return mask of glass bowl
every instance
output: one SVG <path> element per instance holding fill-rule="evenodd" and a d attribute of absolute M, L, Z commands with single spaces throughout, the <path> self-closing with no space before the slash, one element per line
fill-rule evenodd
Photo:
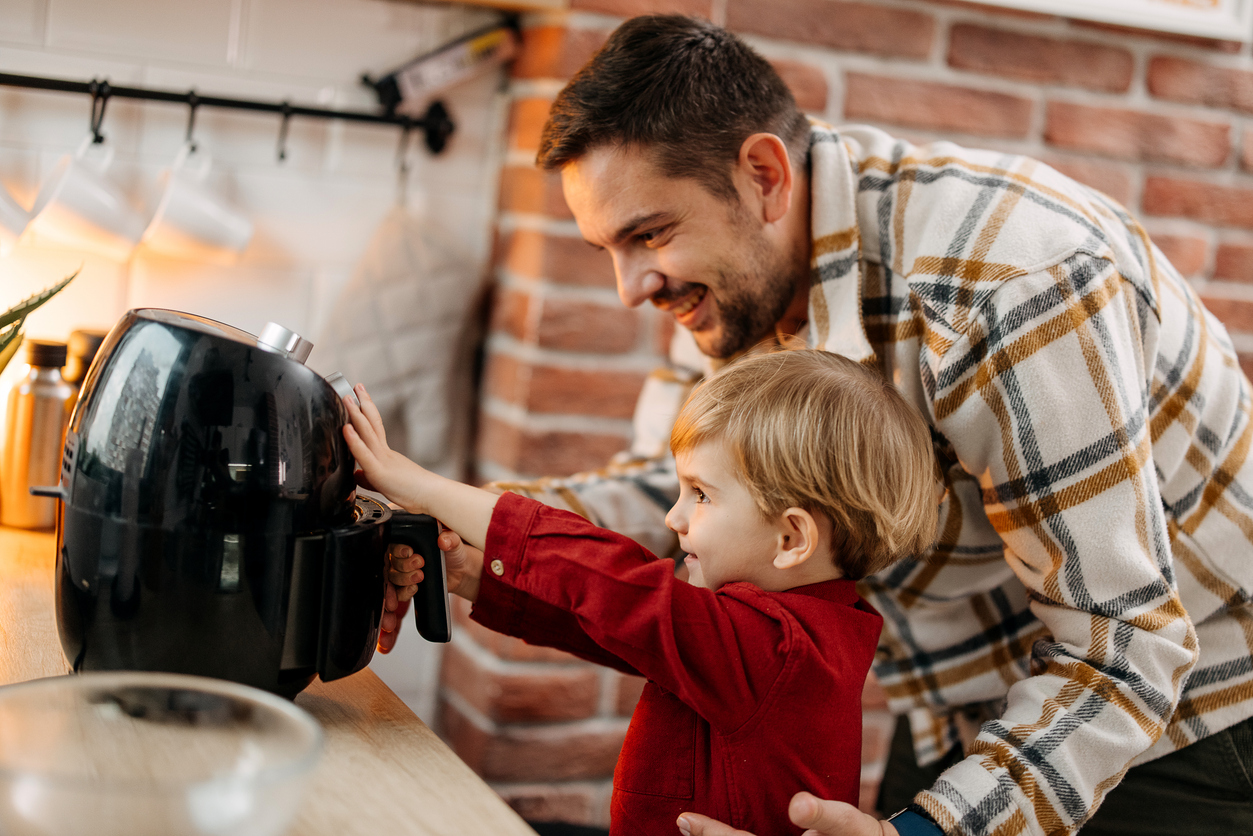
<path fill-rule="evenodd" d="M 0 687 L 0 833 L 38 836 L 192 836 L 277 836 L 288 829 L 322 747 L 322 732 L 316 720 L 289 701 L 255 688 L 209 678 L 163 673 L 103 672 L 47 678 Z"/>

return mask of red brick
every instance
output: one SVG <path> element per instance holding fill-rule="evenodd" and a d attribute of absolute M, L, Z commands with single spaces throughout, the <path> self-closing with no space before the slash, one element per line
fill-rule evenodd
<path fill-rule="evenodd" d="M 713 0 L 571 0 L 570 5 L 572 9 L 598 12 L 626 18 L 647 14 L 681 14 L 708 19 L 712 17 Z"/>
<path fill-rule="evenodd" d="M 999 137 L 1026 137 L 1030 131 L 1033 102 L 1022 97 L 952 85 L 849 72 L 846 78 L 844 117 L 852 119 L 862 119 L 945 132 L 949 131 Z"/>
<path fill-rule="evenodd" d="M 791 91 L 800 110 L 812 113 L 822 113 L 826 111 L 828 96 L 828 82 L 822 69 L 801 62 L 784 59 L 776 59 L 771 61 L 773 67 Z"/>
<path fill-rule="evenodd" d="M 549 78 L 567 79 L 580 69 L 605 42 L 608 33 L 597 30 L 573 29 L 562 26 L 539 26 L 523 29 L 521 50 L 511 68 L 512 77 L 520 79 Z"/>
<path fill-rule="evenodd" d="M 638 312 L 618 305 L 605 305 L 579 300 L 549 297 L 543 300 L 538 326 L 537 343 L 542 347 L 560 350 L 612 354 L 630 352 L 639 342 L 640 316 Z"/>
<path fill-rule="evenodd" d="M 1057 21 L 1057 17 L 1053 15 L 1002 6 L 995 6 L 979 2 L 965 2 L 965 0 L 929 0 L 927 4 L 957 8 L 976 13 L 980 18 L 1002 17 L 1013 18 L 1019 20 L 1029 20 L 1044 23 Z"/>
<path fill-rule="evenodd" d="M 1188 45 L 1221 53 L 1239 53 L 1243 47 L 1242 42 L 1235 40 L 1230 41 L 1168 32 L 1158 30 L 1144 29 L 1094 21 L 1072 19 L 1067 22 L 1075 27 L 1143 38 Z"/>
<path fill-rule="evenodd" d="M 652 317 L 655 322 L 656 335 L 654 345 L 654 351 L 661 359 L 669 356 L 670 345 L 674 334 L 674 330 L 677 326 L 672 316 L 664 315 Z"/>
<path fill-rule="evenodd" d="M 1159 56 L 1152 57 L 1148 66 L 1147 83 L 1150 93 L 1157 97 L 1181 102 L 1233 109 L 1253 113 L 1253 71 L 1213 66 L 1200 61 L 1171 56 Z"/>
<path fill-rule="evenodd" d="M 552 785 L 515 785 L 497 788 L 501 797 L 518 815 L 531 822 L 563 822 L 581 825 L 595 825 L 595 811 L 597 807 L 597 788 L 590 784 L 556 784 Z"/>
<path fill-rule="evenodd" d="M 1133 177 L 1129 170 L 1122 164 L 1099 160 L 1043 155 L 1042 161 L 1069 177 L 1101 192 L 1125 206 L 1131 202 L 1133 195 Z"/>
<path fill-rule="evenodd" d="M 1051 146 L 1100 153 L 1135 161 L 1161 161 L 1213 167 L 1222 165 L 1231 154 L 1231 127 L 1228 123 L 1192 119 L 1131 110 L 1088 106 L 1064 102 L 1050 102 L 1047 109 L 1045 139 Z"/>
<path fill-rule="evenodd" d="M 644 688 L 645 678 L 636 676 L 619 675 L 617 679 L 616 712 L 619 716 L 627 717 L 631 716 Z"/>
<path fill-rule="evenodd" d="M 531 413 L 572 414 L 611 418 L 630 419 L 645 378 L 642 373 L 607 370 L 574 369 L 524 363 L 504 353 L 492 353 L 489 358 L 485 372 L 487 391 L 494 397 L 520 406 Z"/>
<path fill-rule="evenodd" d="M 1248 283 L 1253 283 L 1253 245 L 1227 244 L 1220 244 L 1217 250 L 1213 275 L 1215 279 Z"/>
<path fill-rule="evenodd" d="M 591 727 L 576 725 L 568 729 L 557 726 L 530 728 L 504 727 L 492 733 L 479 728 L 446 700 L 441 706 L 441 726 L 444 738 L 458 755 L 485 780 L 537 782 L 600 778 L 611 775 L 624 738 L 625 724 Z"/>
<path fill-rule="evenodd" d="M 646 376 L 640 373 L 600 370 L 571 369 L 548 366 L 536 366 L 531 369 L 530 388 L 525 404 L 529 411 L 537 413 L 561 413 L 625 419 L 630 419 Z"/>
<path fill-rule="evenodd" d="M 563 476 L 601 467 L 613 455 L 629 446 L 629 438 L 624 435 L 550 431 L 546 432 L 526 431 L 488 415 L 481 415 L 477 452 L 480 458 L 508 468 L 523 476 L 534 477 L 546 475 Z"/>
<path fill-rule="evenodd" d="M 466 632 L 475 643 L 504 661 L 557 663 L 593 668 L 591 664 L 563 651 L 552 648 L 530 645 L 520 639 L 494 632 L 470 619 L 471 604 L 463 599 L 454 596 L 450 598 L 452 613 L 459 630 Z"/>
<path fill-rule="evenodd" d="M 1241 158 L 1240 163 L 1242 168 L 1246 171 L 1253 171 L 1253 130 L 1246 129 L 1243 134 L 1241 146 Z"/>
<path fill-rule="evenodd" d="M 1231 186 L 1174 177 L 1150 176 L 1146 178 L 1141 204 L 1145 213 L 1151 215 L 1184 217 L 1207 223 L 1253 229 L 1253 186 Z"/>
<path fill-rule="evenodd" d="M 1133 71 L 1133 57 L 1129 50 L 1082 41 L 1054 39 L 959 22 L 951 29 L 948 57 L 948 65 L 961 69 L 1044 84 L 1058 84 L 1108 92 L 1123 92 L 1129 89 Z"/>
<path fill-rule="evenodd" d="M 512 273 L 529 278 L 546 279 L 562 284 L 595 287 L 616 288 L 616 280 L 612 260 L 605 251 L 594 248 L 580 238 L 551 236 L 531 230 L 519 229 L 508 235 L 501 245 L 501 260 Z"/>
<path fill-rule="evenodd" d="M 803 43 L 816 44 L 837 49 L 922 59 L 929 55 L 936 31 L 936 20 L 929 14 L 908 9 L 892 8 L 866 3 L 831 0 L 727 0 L 726 26 L 732 30 Z"/>
<path fill-rule="evenodd" d="M 1253 333 L 1253 302 L 1244 300 L 1223 298 L 1202 294 L 1202 300 L 1208 310 L 1212 313 L 1232 332 Z"/>
<path fill-rule="evenodd" d="M 520 341 L 529 341 L 532 337 L 537 319 L 536 313 L 538 302 L 532 294 L 513 289 L 496 289 L 491 300 L 490 331 L 498 333 L 505 333 Z"/>
<path fill-rule="evenodd" d="M 534 167 L 509 166 L 502 170 L 499 200 L 499 208 L 503 211 L 530 214 L 540 214 L 559 219 L 568 219 L 574 217 L 565 202 L 562 190 L 560 174 L 556 172 L 546 172 Z"/>
<path fill-rule="evenodd" d="M 522 98 L 514 101 L 511 105 L 508 134 L 510 147 L 526 151 L 537 151 L 542 129 L 548 117 L 551 100 L 543 98 Z"/>
<path fill-rule="evenodd" d="M 1176 269 L 1185 276 L 1197 276 L 1206 268 L 1209 246 L 1207 239 L 1198 236 L 1155 234 L 1151 237 L 1154 242 Z"/>
<path fill-rule="evenodd" d="M 443 656 L 441 682 L 494 722 L 544 722 L 580 720 L 596 715 L 599 698 L 599 674 L 593 667 L 507 673 L 482 668 L 458 646 L 454 644 L 448 646 Z"/>

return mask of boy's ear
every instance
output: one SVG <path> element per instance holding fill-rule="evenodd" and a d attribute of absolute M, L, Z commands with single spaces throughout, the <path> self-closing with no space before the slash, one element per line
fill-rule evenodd
<path fill-rule="evenodd" d="M 779 569 L 788 569 L 801 565 L 817 551 L 820 543 L 820 529 L 817 521 L 809 511 L 798 507 L 790 507 L 780 514 L 777 552 L 772 564 Z"/>

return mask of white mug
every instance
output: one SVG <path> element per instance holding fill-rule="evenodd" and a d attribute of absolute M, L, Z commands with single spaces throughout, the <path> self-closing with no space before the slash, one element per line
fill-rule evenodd
<path fill-rule="evenodd" d="M 119 261 L 125 261 L 142 236 L 145 226 L 143 218 L 130 206 L 120 188 L 104 175 L 113 159 L 113 148 L 98 146 L 89 135 L 74 154 L 63 157 L 41 188 L 31 212 L 30 229 L 36 237 L 74 248 L 98 253 Z"/>
<path fill-rule="evenodd" d="M 8 253 L 27 227 L 30 219 L 30 215 L 12 196 L 5 187 L 0 186 L 0 255 Z"/>
<path fill-rule="evenodd" d="M 143 237 L 143 247 L 167 256 L 231 264 L 247 246 L 253 233 L 253 224 L 241 211 L 229 205 L 205 185 L 212 160 L 189 144 L 184 144 L 169 171 L 165 173 L 166 186 L 157 209 Z"/>

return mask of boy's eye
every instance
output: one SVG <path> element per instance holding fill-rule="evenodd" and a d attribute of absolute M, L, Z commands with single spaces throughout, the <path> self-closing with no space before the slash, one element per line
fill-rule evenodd
<path fill-rule="evenodd" d="M 708 498 L 700 488 L 694 486 L 693 491 L 696 498 L 697 503 L 706 503 L 709 501 Z"/>

